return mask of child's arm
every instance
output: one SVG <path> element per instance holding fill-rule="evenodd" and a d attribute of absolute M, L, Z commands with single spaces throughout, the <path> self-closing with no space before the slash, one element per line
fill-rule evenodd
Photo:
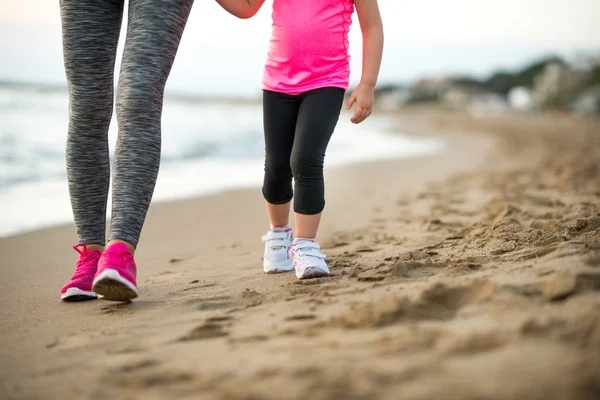
<path fill-rule="evenodd" d="M 346 109 L 349 110 L 356 101 L 356 107 L 355 112 L 351 120 L 354 123 L 359 123 L 365 120 L 371 113 L 374 100 L 374 90 L 378 77 L 382 57 L 384 37 L 382 22 L 378 6 L 377 0 L 355 0 L 355 6 L 359 20 L 363 39 L 362 72 L 361 81 L 350 97 Z"/>
<path fill-rule="evenodd" d="M 228 12 L 233 15 L 239 18 L 245 19 L 253 17 L 259 10 L 263 4 L 265 0 L 216 0 L 219 5 Z"/>

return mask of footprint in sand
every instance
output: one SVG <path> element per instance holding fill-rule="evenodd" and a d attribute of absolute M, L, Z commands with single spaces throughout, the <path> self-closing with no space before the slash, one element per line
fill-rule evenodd
<path fill-rule="evenodd" d="M 181 342 L 210 339 L 224 337 L 229 335 L 229 332 L 225 330 L 224 326 L 216 323 L 206 322 L 205 324 L 198 326 L 179 339 Z"/>
<path fill-rule="evenodd" d="M 358 253 L 368 253 L 376 251 L 372 248 L 368 246 L 364 245 L 360 246 L 355 250 Z"/>
<path fill-rule="evenodd" d="M 445 264 L 441 263 L 414 261 L 403 262 L 401 261 L 394 264 L 391 269 L 391 274 L 396 277 L 407 278 L 421 278 L 430 277 L 435 275 L 442 271 L 446 266 Z"/>
<path fill-rule="evenodd" d="M 142 361 L 142 368 L 136 368 L 126 371 L 112 371 L 103 376 L 93 390 L 93 397 L 98 399 L 109 398 L 122 398 L 124 390 L 132 390 L 139 394 L 151 390 L 166 390 L 170 391 L 176 388 L 181 390 L 183 386 L 192 384 L 198 380 L 198 377 L 185 372 L 161 368 L 153 364 L 144 366 Z M 166 391 L 160 398 L 170 398 Z M 106 382 L 112 382 L 108 386 Z"/>
<path fill-rule="evenodd" d="M 129 303 L 120 303 L 107 305 L 100 308 L 103 314 L 116 314 L 120 315 L 133 313 L 135 311 L 131 308 L 132 302 L 127 302 Z"/>
<path fill-rule="evenodd" d="M 229 316 L 216 316 L 208 318 L 207 318 L 206 322 L 213 323 L 224 322 L 233 321 L 233 318 Z"/>
<path fill-rule="evenodd" d="M 299 314 L 297 315 L 293 315 L 285 318 L 286 321 L 302 321 L 313 320 L 317 318 L 316 315 L 308 314 Z"/>
<path fill-rule="evenodd" d="M 252 335 L 250 336 L 241 337 L 235 338 L 229 338 L 227 342 L 235 344 L 238 343 L 246 343 L 263 342 L 269 340 L 269 336 L 265 335 Z"/>
<path fill-rule="evenodd" d="M 120 345 L 119 347 L 111 348 L 106 349 L 106 353 L 109 354 L 129 354 L 138 353 L 142 352 L 146 350 L 146 348 L 140 346 L 136 343 L 131 343 L 133 344 Z"/>
<path fill-rule="evenodd" d="M 360 276 L 356 279 L 360 282 L 379 282 L 384 280 L 386 276 L 370 275 L 368 276 Z"/>
<path fill-rule="evenodd" d="M 198 285 L 183 289 L 184 292 L 187 291 L 202 289 L 209 287 L 213 287 L 216 286 L 216 283 L 205 283 L 207 284 L 202 284 Z M 193 281 L 189 284 L 200 282 L 197 280 Z"/>
<path fill-rule="evenodd" d="M 466 286 L 448 286 L 441 284 L 437 284 L 423 291 L 418 299 L 412 300 L 407 298 L 390 295 L 384 296 L 374 301 L 365 303 L 352 307 L 344 314 L 333 322 L 352 328 L 381 327 L 408 320 L 416 321 L 423 320 L 444 320 L 451 319 L 464 306 L 488 299 L 494 294 L 495 288 L 492 284 L 484 282 L 474 282 Z"/>
<path fill-rule="evenodd" d="M 187 341 L 208 339 L 228 336 L 230 334 L 226 329 L 234 319 L 233 317 L 225 315 L 213 315 L 215 316 L 208 317 L 203 324 L 196 327 L 178 340 L 181 341 Z"/>
<path fill-rule="evenodd" d="M 126 364 L 122 366 L 117 369 L 121 372 L 128 373 L 141 370 L 147 368 L 155 366 L 159 364 L 159 362 L 155 360 L 146 359 L 134 363 L 128 364 Z"/>
<path fill-rule="evenodd" d="M 231 307 L 233 303 L 230 296 L 215 296 L 213 297 L 195 298 L 188 301 L 188 305 L 189 304 L 197 305 L 197 309 L 201 311 L 207 311 L 223 309 Z"/>

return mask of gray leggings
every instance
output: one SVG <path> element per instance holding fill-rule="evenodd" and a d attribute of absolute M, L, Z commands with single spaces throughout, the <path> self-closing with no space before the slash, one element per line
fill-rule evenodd
<path fill-rule="evenodd" d="M 113 169 L 112 219 L 109 240 L 116 239 L 123 240 L 137 246 L 140 234 L 154 190 L 160 162 L 161 142 L 161 118 L 164 89 L 194 0 L 130 0 L 127 33 L 116 95 L 116 111 L 119 130 Z M 66 157 L 70 197 L 79 239 L 84 244 L 105 244 L 105 225 L 110 178 L 108 132 L 113 109 L 114 66 L 125 0 L 60 0 L 64 61 L 68 85 L 70 110 Z"/>

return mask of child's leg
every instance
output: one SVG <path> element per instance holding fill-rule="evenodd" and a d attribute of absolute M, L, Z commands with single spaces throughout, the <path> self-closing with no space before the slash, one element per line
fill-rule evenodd
<path fill-rule="evenodd" d="M 276 273 L 290 271 L 294 267 L 288 250 L 292 244 L 293 234 L 288 226 L 289 220 L 290 204 L 292 197 L 292 174 L 290 164 L 290 156 L 293 144 L 295 127 L 299 108 L 300 97 L 268 91 L 263 92 L 263 112 L 266 156 L 265 161 L 265 172 L 263 188 L 263 192 L 271 226 L 264 238 L 265 248 L 263 259 L 263 270 L 267 273 Z"/>
<path fill-rule="evenodd" d="M 271 228 L 282 227 L 287 227 L 289 224 L 289 217 L 291 201 L 284 204 L 273 204 L 265 201 Z"/>
<path fill-rule="evenodd" d="M 316 237 L 321 218 L 321 213 L 316 214 L 312 215 L 295 213 L 295 217 L 294 219 L 296 228 L 295 237 L 298 239 L 315 239 Z"/>
<path fill-rule="evenodd" d="M 297 119 L 294 142 L 291 158 L 291 166 L 295 182 L 295 191 L 294 206 L 297 238 L 315 238 L 317 233 L 321 215 L 325 204 L 324 190 L 323 167 L 326 149 L 339 117 L 343 101 L 344 90 L 339 88 L 322 88 L 304 94 L 300 107 Z"/>
<path fill-rule="evenodd" d="M 272 227 L 279 227 L 288 225 L 289 221 L 290 203 L 293 195 L 292 184 L 292 171 L 290 165 L 290 158 L 294 140 L 294 136 L 300 101 L 300 97 L 269 91 L 263 91 L 263 117 L 266 153 L 264 182 L 262 188 L 270 221 Z"/>

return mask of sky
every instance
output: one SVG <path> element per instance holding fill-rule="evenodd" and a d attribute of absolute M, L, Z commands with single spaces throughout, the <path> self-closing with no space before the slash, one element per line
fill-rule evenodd
<path fill-rule="evenodd" d="M 426 76 L 454 73 L 466 73 L 483 76 L 501 68 L 518 68 L 540 56 L 554 53 L 570 56 L 579 51 L 600 51 L 600 0 L 593 0 L 379 0 L 385 33 L 385 46 L 380 78 L 381 83 L 403 82 Z M 240 20 L 226 13 L 212 0 L 196 0 L 167 86 L 167 91 L 212 95 L 255 95 L 260 89 L 260 80 L 265 59 L 270 31 L 270 12 L 272 0 L 267 0 L 259 13 L 252 19 Z M 65 84 L 61 44 L 59 1 L 39 0 L 18 1 L 0 0 L 0 80 Z M 356 84 L 360 77 L 361 36 L 356 14 L 350 35 L 352 63 L 351 81 Z M 125 36 L 123 29 L 119 51 Z"/>

